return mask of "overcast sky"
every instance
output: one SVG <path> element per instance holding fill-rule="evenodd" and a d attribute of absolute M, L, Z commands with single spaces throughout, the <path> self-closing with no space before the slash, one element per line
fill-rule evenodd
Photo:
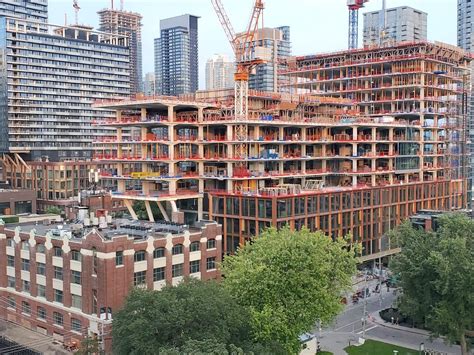
<path fill-rule="evenodd" d="M 345 0 L 265 0 L 264 25 L 271 27 L 290 25 L 293 54 L 301 55 L 347 49 L 348 13 Z M 143 15 L 143 73 L 154 71 L 153 39 L 159 36 L 159 20 L 165 18 L 188 13 L 200 16 L 199 29 L 200 87 L 204 87 L 204 68 L 206 60 L 215 53 L 231 53 L 229 45 L 212 6 L 211 0 L 124 0 L 124 10 L 138 12 Z M 435 40 L 456 44 L 456 0 L 387 0 L 387 7 L 408 5 L 428 13 L 428 40 Z M 236 32 L 242 30 L 248 22 L 253 0 L 222 0 Z M 97 11 L 110 6 L 110 0 L 79 0 L 80 7 L 79 22 L 94 26 L 98 25 Z M 49 21 L 54 24 L 64 24 L 66 12 L 70 23 L 74 21 L 73 0 L 49 0 Z M 378 10 L 382 5 L 382 0 L 370 0 L 363 12 Z M 360 21 L 360 33 L 362 33 L 362 15 Z M 119 6 L 120 0 L 115 0 L 115 7 Z"/>

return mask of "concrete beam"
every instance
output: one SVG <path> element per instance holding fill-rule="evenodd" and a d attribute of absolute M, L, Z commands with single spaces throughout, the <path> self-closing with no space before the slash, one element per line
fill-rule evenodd
<path fill-rule="evenodd" d="M 145 203 L 145 205 L 148 217 L 150 222 L 155 222 L 155 221 L 152 211 L 151 206 L 149 201 L 144 201 Z"/>
<path fill-rule="evenodd" d="M 157 204 L 159 208 L 161 213 L 162 213 L 163 217 L 165 220 L 166 221 L 170 221 L 170 219 L 166 211 L 161 202 L 158 201 Z"/>

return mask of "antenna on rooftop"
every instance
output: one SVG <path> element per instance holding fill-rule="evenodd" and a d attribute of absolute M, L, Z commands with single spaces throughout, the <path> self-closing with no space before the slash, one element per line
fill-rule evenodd
<path fill-rule="evenodd" d="M 124 7 L 124 0 L 121 0 L 120 3 L 120 10 L 123 11 Z"/>
<path fill-rule="evenodd" d="M 73 0 L 73 7 L 75 11 L 75 19 L 76 25 L 79 24 L 78 19 L 79 10 L 81 9 L 78 3 L 78 0 Z"/>
<path fill-rule="evenodd" d="M 111 8 L 113 11 L 114 7 L 114 0 L 111 0 Z"/>

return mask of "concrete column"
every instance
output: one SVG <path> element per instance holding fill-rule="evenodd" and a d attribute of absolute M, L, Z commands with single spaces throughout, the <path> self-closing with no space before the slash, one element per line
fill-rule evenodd
<path fill-rule="evenodd" d="M 120 122 L 122 118 L 122 110 L 117 110 L 116 113 L 116 118 L 117 122 Z"/>
<path fill-rule="evenodd" d="M 124 203 L 128 210 L 128 211 L 132 217 L 133 220 L 138 220 L 138 218 L 133 208 L 132 204 L 130 200 L 124 200 Z"/>
<path fill-rule="evenodd" d="M 150 222 L 155 222 L 155 221 L 150 204 L 150 201 L 145 201 L 145 205 L 148 217 Z"/>
<path fill-rule="evenodd" d="M 358 127 L 353 127 L 353 140 L 357 140 L 358 138 Z"/>
<path fill-rule="evenodd" d="M 141 108 L 141 117 L 142 121 L 145 121 L 147 117 L 147 109 L 145 108 Z"/>
<path fill-rule="evenodd" d="M 200 123 L 204 121 L 204 108 L 200 107 L 198 109 L 198 122 L 200 122 Z"/>
<path fill-rule="evenodd" d="M 203 198 L 201 197 L 202 198 L 198 198 L 198 221 L 202 220 L 203 218 Z"/>
<path fill-rule="evenodd" d="M 168 121 L 170 122 L 174 122 L 175 120 L 175 115 L 174 106 L 170 105 L 169 107 L 168 105 Z"/>
<path fill-rule="evenodd" d="M 227 139 L 228 141 L 232 141 L 234 140 L 233 133 L 234 130 L 232 125 L 228 125 L 227 128 Z"/>
<path fill-rule="evenodd" d="M 202 126 L 198 126 L 198 139 L 199 141 L 203 141 L 204 139 L 204 127 Z"/>

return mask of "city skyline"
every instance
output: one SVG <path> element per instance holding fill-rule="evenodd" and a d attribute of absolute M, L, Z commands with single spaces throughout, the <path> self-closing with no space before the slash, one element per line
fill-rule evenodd
<path fill-rule="evenodd" d="M 347 49 L 347 9 L 345 0 L 318 0 L 317 2 L 308 0 L 299 0 L 301 7 L 288 7 L 283 0 L 266 1 L 264 24 L 269 27 L 290 26 L 292 33 L 292 54 L 301 55 Z M 159 20 L 188 13 L 201 16 L 199 32 L 199 77 L 200 89 L 205 89 L 205 66 L 208 59 L 218 52 L 232 56 L 231 49 L 212 7 L 211 0 L 125 0 L 124 10 L 141 13 L 143 17 L 143 73 L 154 71 L 153 48 L 153 39 L 159 37 Z M 430 41 L 436 40 L 456 45 L 456 32 L 457 4 L 455 0 L 411 0 L 408 4 L 407 0 L 387 0 L 387 8 L 405 5 L 409 5 L 429 14 L 428 37 Z M 80 0 L 79 23 L 86 23 L 98 27 L 98 18 L 97 11 L 110 7 L 110 0 Z M 252 5 L 252 1 L 238 2 L 227 0 L 224 4 L 234 27 L 238 31 L 244 28 Z M 63 24 L 66 12 L 69 24 L 74 22 L 74 13 L 71 1 L 61 0 L 49 0 L 49 22 L 56 24 Z M 371 0 L 361 12 L 378 11 L 381 7 L 381 0 Z M 309 41 L 305 34 L 311 25 L 314 30 L 316 41 Z M 435 25 L 442 22 L 447 25 L 441 26 Z M 362 36 L 362 22 L 359 31 Z M 333 16 L 326 16 L 329 11 Z M 329 37 L 327 33 L 334 34 Z"/>

